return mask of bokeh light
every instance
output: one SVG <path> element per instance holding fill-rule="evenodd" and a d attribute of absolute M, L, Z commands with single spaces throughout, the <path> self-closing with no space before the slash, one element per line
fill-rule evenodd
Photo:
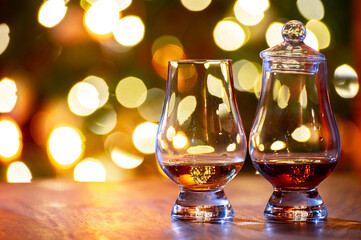
<path fill-rule="evenodd" d="M 346 64 L 343 64 L 335 69 L 334 76 L 334 83 L 335 89 L 339 96 L 343 98 L 353 98 L 357 95 L 359 88 L 358 76 L 355 70 L 350 66 Z"/>
<path fill-rule="evenodd" d="M 328 28 L 323 22 L 314 20 L 307 21 L 306 28 L 314 33 L 317 38 L 319 46 L 319 49 L 323 49 L 327 48 L 330 44 L 331 39 L 330 34 L 330 32 Z"/>
<path fill-rule="evenodd" d="M 150 154 L 155 152 L 156 133 L 157 133 L 158 125 L 154 123 L 148 122 L 144 122 L 136 127 L 133 133 L 132 138 L 134 146 L 141 152 L 146 154 Z"/>
<path fill-rule="evenodd" d="M 186 56 L 183 50 L 183 46 L 177 42 L 175 43 L 167 43 L 158 47 L 158 45 L 162 44 L 163 43 L 163 39 L 162 39 L 157 42 L 157 41 L 154 42 L 152 50 L 153 49 L 155 49 L 153 54 L 152 61 L 153 68 L 154 68 L 158 75 L 164 79 L 167 79 L 168 65 L 168 61 L 173 60 L 178 60 L 186 58 Z M 170 39 L 168 38 L 167 37 L 164 42 L 166 42 L 166 39 Z"/>
<path fill-rule="evenodd" d="M 242 26 L 235 21 L 229 20 L 220 20 L 222 21 L 218 22 L 214 29 L 213 34 L 214 40 L 217 46 L 223 50 L 226 51 L 234 51 L 240 48 L 245 42 L 246 38 L 246 34 Z"/>
<path fill-rule="evenodd" d="M 9 44 L 10 40 L 10 34 L 9 36 L 10 30 L 8 24 L 2 23 L 0 25 L 0 55 L 6 50 Z"/>
<path fill-rule="evenodd" d="M 72 88 L 69 93 L 68 97 L 68 101 L 69 109 L 75 114 L 81 116 L 87 116 L 91 114 L 99 107 L 100 103 L 99 97 L 99 93 L 95 87 L 91 84 L 84 82 L 77 82 Z"/>
<path fill-rule="evenodd" d="M 133 46 L 137 44 L 142 40 L 144 36 L 145 28 L 144 24 L 140 18 L 136 16 L 128 16 L 119 20 L 115 25 L 113 30 L 113 34 L 116 41 L 120 44 L 128 47 Z"/>
<path fill-rule="evenodd" d="M 259 90 L 255 88 L 261 80 L 261 74 L 256 65 L 256 64 L 251 62 L 247 60 L 239 60 L 239 61 L 234 62 L 233 67 L 234 85 L 237 90 L 241 91 L 254 92 L 258 91 Z"/>
<path fill-rule="evenodd" d="M 319 45 L 318 40 L 316 36 L 312 31 L 307 29 L 306 32 L 306 38 L 304 39 L 304 43 L 311 47 L 312 48 L 317 51 L 319 50 Z"/>
<path fill-rule="evenodd" d="M 314 20 L 321 20 L 324 16 L 324 8 L 323 4 L 321 0 L 297 0 L 296 4 L 299 11 L 303 17 L 309 20 L 313 19 Z"/>
<path fill-rule="evenodd" d="M 138 167 L 143 161 L 143 157 L 135 147 L 133 144 L 132 136 L 123 132 L 114 132 L 109 135 L 105 140 L 104 147 L 109 156 L 115 164 L 121 168 L 128 169 L 132 169 Z"/>
<path fill-rule="evenodd" d="M 117 122 L 117 114 L 113 107 L 109 106 L 105 106 L 105 107 L 99 109 L 89 117 L 89 129 L 94 133 L 99 135 L 103 135 L 107 134 L 112 131 L 115 127 Z"/>
<path fill-rule="evenodd" d="M 119 9 L 117 10 L 122 11 L 126 9 L 131 5 L 132 1 L 133 0 L 115 0 L 116 3 L 119 7 Z"/>
<path fill-rule="evenodd" d="M 0 121 L 0 160 L 6 162 L 10 161 L 19 157 L 22 151 L 22 133 L 19 127 L 15 121 L 11 119 L 7 118 L 1 118 Z"/>
<path fill-rule="evenodd" d="M 117 166 L 118 166 L 125 169 L 132 169 L 138 167 L 143 161 L 143 157 L 139 155 L 134 154 L 124 151 L 118 149 L 114 149 L 111 153 L 111 158 Z"/>
<path fill-rule="evenodd" d="M 55 166 L 61 169 L 65 169 L 71 167 L 77 160 L 81 158 L 84 150 L 84 138 L 82 134 L 79 130 L 69 126 L 61 126 L 54 129 L 51 133 L 49 137 L 47 145 L 48 153 L 49 158 L 51 159 Z"/>
<path fill-rule="evenodd" d="M 93 158 L 86 158 L 77 164 L 73 171 L 74 180 L 80 182 L 105 182 L 106 180 L 106 170 L 102 163 L 98 160 Z"/>
<path fill-rule="evenodd" d="M 81 82 L 92 84 L 95 87 L 98 93 L 99 104 L 98 107 L 100 107 L 104 105 L 108 100 L 109 96 L 109 88 L 107 84 L 104 79 L 96 76 L 91 75 L 87 77 Z"/>
<path fill-rule="evenodd" d="M 64 17 L 67 11 L 67 7 L 65 5 L 65 1 L 63 0 L 47 0 L 42 4 L 39 10 L 38 16 L 38 20 L 40 24 L 44 26 L 49 28 L 53 27 L 59 23 Z"/>
<path fill-rule="evenodd" d="M 242 6 L 240 2 L 241 1 L 237 1 L 234 6 L 234 14 L 238 21 L 245 25 L 251 26 L 256 25 L 261 22 L 264 17 L 264 13 L 262 12 L 257 13 L 259 14 L 252 14 L 246 11 Z M 251 3 L 251 1 L 248 2 Z"/>
<path fill-rule="evenodd" d="M 257 15 L 262 13 L 269 8 L 269 1 L 267 0 L 251 0 L 253 1 L 245 0 L 238 0 L 237 3 L 243 10 L 249 14 L 256 15 Z"/>
<path fill-rule="evenodd" d="M 32 175 L 29 169 L 23 162 L 17 161 L 10 164 L 7 170 L 7 181 L 10 183 L 27 183 L 31 182 L 32 176 Z"/>
<path fill-rule="evenodd" d="M 153 88 L 148 90 L 146 99 L 144 103 L 140 106 L 138 107 L 138 111 L 141 116 L 147 121 L 152 122 L 158 122 L 160 119 L 162 111 L 163 104 L 165 96 L 165 94 L 164 90 L 157 88 Z"/>
<path fill-rule="evenodd" d="M 12 111 L 17 101 L 17 88 L 16 84 L 13 80 L 6 78 L 4 78 L 0 80 L 0 112 L 6 113 Z"/>
<path fill-rule="evenodd" d="M 283 24 L 279 22 L 274 22 L 270 24 L 266 31 L 266 40 L 269 47 L 272 47 L 283 42 L 282 32 Z"/>
<path fill-rule="evenodd" d="M 182 5 L 186 8 L 191 11 L 201 11 L 208 7 L 210 4 L 212 0 L 181 0 Z"/>
<path fill-rule="evenodd" d="M 115 25 L 119 19 L 120 15 L 119 14 L 119 6 L 112 0 L 98 0 L 93 2 L 91 6 L 87 10 L 84 17 L 84 23 L 87 29 L 88 29 L 93 33 L 97 35 L 103 35 L 110 34 L 113 30 Z"/>
<path fill-rule="evenodd" d="M 115 91 L 117 100 L 125 107 L 130 108 L 135 108 L 140 106 L 146 100 L 147 96 L 147 88 L 142 80 L 138 78 L 131 76 L 121 80 L 118 84 Z"/>

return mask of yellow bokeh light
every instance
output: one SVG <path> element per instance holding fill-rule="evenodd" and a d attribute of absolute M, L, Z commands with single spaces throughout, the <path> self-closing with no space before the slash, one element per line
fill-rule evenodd
<path fill-rule="evenodd" d="M 102 108 L 101 108 L 90 117 L 89 125 L 89 129 L 94 133 L 100 135 L 104 135 L 110 132 L 115 128 L 117 121 L 117 114 L 115 110 L 110 106 L 106 106 Z"/>
<path fill-rule="evenodd" d="M 173 144 L 174 148 L 179 149 L 185 148 L 188 144 L 188 140 L 186 136 L 182 133 L 177 133 L 173 138 Z"/>
<path fill-rule="evenodd" d="M 152 62 L 153 67 L 159 76 L 163 78 L 163 79 L 167 79 L 168 67 L 168 61 L 173 60 L 178 60 L 182 59 L 186 57 L 184 51 L 183 52 L 183 47 L 176 44 L 165 44 L 155 50 L 153 55 Z"/>
<path fill-rule="evenodd" d="M 292 132 L 291 137 L 295 140 L 299 142 L 307 142 L 311 137 L 311 133 L 310 129 L 306 126 L 305 125 L 301 125 L 301 126 L 297 128 Z"/>
<path fill-rule="evenodd" d="M 201 11 L 208 7 L 210 4 L 212 0 L 181 0 L 182 5 L 187 9 L 191 11 Z"/>
<path fill-rule="evenodd" d="M 318 40 L 319 45 L 319 49 L 323 49 L 327 48 L 330 44 L 331 39 L 329 30 L 325 24 L 319 21 L 315 20 L 311 20 L 306 24 L 306 28 L 313 32 L 316 36 Z"/>
<path fill-rule="evenodd" d="M 146 154 L 150 154 L 155 152 L 155 147 L 156 137 L 158 126 L 157 124 L 149 122 L 145 122 L 137 126 L 133 133 L 132 138 L 134 146 L 141 152 Z"/>
<path fill-rule="evenodd" d="M 334 76 L 334 83 L 336 91 L 341 98 L 353 98 L 357 95 L 359 88 L 358 76 L 355 70 L 350 66 L 346 64 L 343 64 L 335 69 Z"/>
<path fill-rule="evenodd" d="M 62 168 L 68 168 L 72 166 L 82 155 L 84 150 L 84 140 L 82 135 L 79 130 L 69 126 L 61 126 L 54 129 L 50 134 L 47 144 L 48 153 L 49 157 L 57 167 Z"/>
<path fill-rule="evenodd" d="M 272 47 L 283 42 L 282 32 L 283 24 L 278 22 L 274 22 L 267 28 L 266 33 L 266 40 L 269 47 Z"/>
<path fill-rule="evenodd" d="M 39 10 L 38 16 L 38 20 L 40 24 L 44 26 L 49 28 L 53 27 L 59 23 L 64 17 L 67 11 L 67 7 L 65 5 L 65 1 L 63 0 L 46 0 L 41 6 Z"/>
<path fill-rule="evenodd" d="M 319 45 L 318 40 L 316 36 L 312 31 L 307 29 L 306 32 L 306 38 L 304 39 L 304 43 L 311 47 L 315 50 L 318 51 L 319 49 Z"/>
<path fill-rule="evenodd" d="M 100 103 L 99 97 L 99 93 L 96 88 L 92 84 L 84 82 L 79 82 L 73 86 L 69 93 L 68 98 L 68 105 L 70 110 L 75 114 L 81 116 L 87 116 L 91 114 L 99 107 Z"/>
<path fill-rule="evenodd" d="M 323 4 L 321 0 L 297 0 L 296 4 L 298 9 L 302 16 L 309 20 L 313 19 L 316 20 L 321 20 L 324 16 L 324 9 Z"/>
<path fill-rule="evenodd" d="M 0 121 L 0 160 L 6 162 L 15 159 L 20 156 L 22 149 L 22 134 L 20 129 L 16 122 L 11 119 L 3 118 Z"/>
<path fill-rule="evenodd" d="M 91 76 L 93 75 L 86 77 L 82 82 L 90 84 L 94 86 L 97 91 L 99 96 L 98 97 L 99 103 L 97 107 L 101 107 L 102 106 L 108 101 L 109 95 L 109 88 L 107 84 L 104 79 L 96 76 Z M 98 101 L 96 100 L 90 100 L 93 101 Z M 96 96 L 96 93 L 92 93 L 95 94 Z"/>
<path fill-rule="evenodd" d="M 132 169 L 138 167 L 143 161 L 143 157 L 138 155 L 127 152 L 122 150 L 116 149 L 114 149 L 111 153 L 111 158 L 117 166 L 118 166 L 125 169 Z"/>
<path fill-rule="evenodd" d="M 124 10 L 130 6 L 132 2 L 132 0 L 115 0 L 116 3 L 119 7 L 119 11 L 123 11 Z"/>
<path fill-rule="evenodd" d="M 286 146 L 286 144 L 282 141 L 276 141 L 272 143 L 270 149 L 274 151 L 276 151 L 284 149 Z"/>
<path fill-rule="evenodd" d="M 138 111 L 141 116 L 147 121 L 154 122 L 158 122 L 160 119 L 162 111 L 163 104 L 165 96 L 165 94 L 164 90 L 157 88 L 153 88 L 148 90 L 146 99 L 144 103 L 140 106 L 138 107 Z"/>
<path fill-rule="evenodd" d="M 16 83 L 12 80 L 7 78 L 3 78 L 0 82 L 0 112 L 6 113 L 12 111 L 17 101 L 17 88 Z"/>
<path fill-rule="evenodd" d="M 10 41 L 10 34 L 9 36 L 10 30 L 8 24 L 2 23 L 0 25 L 0 55 L 5 51 L 8 46 L 8 45 Z"/>
<path fill-rule="evenodd" d="M 240 3 L 240 1 L 237 1 L 234 6 L 234 12 L 235 16 L 239 22 L 240 21 L 243 24 L 248 26 L 252 26 L 256 25 L 260 22 L 261 22 L 264 17 L 264 13 L 262 11 L 257 14 L 252 14 L 243 9 Z M 248 1 L 251 2 L 253 1 Z"/>
<path fill-rule="evenodd" d="M 177 119 L 180 125 L 181 125 L 192 115 L 195 110 L 197 105 L 197 101 L 195 97 L 193 96 L 188 96 L 184 98 L 179 102 L 179 103 L 177 111 Z"/>
<path fill-rule="evenodd" d="M 216 27 L 214 29 L 213 34 L 214 40 L 217 46 L 223 50 L 228 51 L 234 51 L 238 49 L 244 44 L 246 39 L 246 35 L 244 29 L 237 22 L 230 20 L 221 20 L 221 21 L 217 23 Z"/>
<path fill-rule="evenodd" d="M 262 13 L 269 8 L 269 1 L 267 0 L 251 0 L 253 1 L 245 0 L 238 0 L 237 3 L 241 9 L 242 8 L 245 12 L 247 12 L 248 14 L 257 15 Z"/>
<path fill-rule="evenodd" d="M 116 97 L 120 104 L 121 104 L 125 107 L 130 108 L 135 108 L 140 106 L 146 100 L 147 94 L 147 89 L 144 83 L 141 79 L 135 77 L 131 77 L 133 76 L 122 79 L 118 84 L 115 93 L 116 93 Z"/>
<path fill-rule="evenodd" d="M 261 75 L 257 68 L 255 64 L 249 61 L 245 60 L 241 60 L 236 62 L 235 62 L 233 66 L 234 80 L 234 85 L 237 90 L 242 91 L 254 92 L 255 90 L 254 88 L 256 85 L 261 79 Z"/>
<path fill-rule="evenodd" d="M 204 145 L 199 145 L 197 146 L 193 146 L 188 148 L 187 151 L 190 154 L 202 154 L 211 153 L 215 151 L 215 150 L 212 146 Z"/>
<path fill-rule="evenodd" d="M 128 16 L 119 20 L 114 27 L 113 32 L 114 37 L 117 42 L 122 45 L 128 47 L 133 46 L 137 44 L 142 40 L 144 36 L 145 28 L 144 24 L 140 18 L 136 16 Z"/>
<path fill-rule="evenodd" d="M 181 47 L 179 48 L 183 48 L 183 46 L 180 40 L 176 37 L 172 35 L 161 35 L 163 36 L 159 37 L 153 42 L 152 47 L 152 54 L 154 54 L 157 49 L 161 48 L 161 47 L 169 44 L 171 45 L 175 45 Z M 167 61 L 165 65 L 167 65 L 168 62 Z M 172 60 L 174 60 L 173 58 Z"/>
<path fill-rule="evenodd" d="M 31 182 L 32 176 L 32 175 L 28 167 L 22 162 L 17 161 L 10 164 L 7 170 L 7 181 L 10 183 L 27 183 Z"/>
<path fill-rule="evenodd" d="M 115 25 L 119 19 L 120 15 L 119 14 L 119 6 L 112 0 L 99 0 L 94 2 L 86 12 L 84 18 L 84 23 L 87 29 L 94 33 L 98 35 L 103 35 L 110 34 L 113 30 Z"/>
<path fill-rule="evenodd" d="M 290 97 L 290 90 L 288 86 L 284 85 L 282 85 L 279 90 L 278 92 L 277 101 L 278 106 L 282 109 L 286 108 L 288 105 L 288 104 Z"/>
<path fill-rule="evenodd" d="M 77 164 L 73 171 L 74 180 L 80 182 L 105 182 L 106 180 L 106 170 L 102 163 L 98 160 L 93 158 L 86 158 Z"/>

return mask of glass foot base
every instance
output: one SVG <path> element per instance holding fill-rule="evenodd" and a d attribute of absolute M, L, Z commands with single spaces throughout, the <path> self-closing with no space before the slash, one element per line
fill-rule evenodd
<path fill-rule="evenodd" d="M 171 214 L 172 218 L 176 220 L 180 220 L 198 222 L 224 222 L 231 221 L 234 216 L 234 212 L 228 199 L 225 195 L 223 190 L 203 192 L 197 191 L 191 191 L 182 189 L 174 206 Z"/>
<path fill-rule="evenodd" d="M 317 188 L 313 188 L 315 189 L 300 191 L 284 191 L 277 189 L 273 192 L 265 209 L 264 214 L 267 218 L 274 220 L 285 221 L 315 222 L 321 220 L 326 219 L 327 215 L 327 211 L 323 202 L 323 201 L 318 193 Z"/>

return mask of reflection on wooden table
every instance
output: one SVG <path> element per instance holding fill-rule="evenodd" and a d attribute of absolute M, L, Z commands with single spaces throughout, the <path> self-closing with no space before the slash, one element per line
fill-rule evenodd
<path fill-rule="evenodd" d="M 332 175 L 320 185 L 319 189 L 328 210 L 329 216 L 327 221 L 315 224 L 305 223 L 283 223 L 267 221 L 263 216 L 263 211 L 273 188 L 260 176 L 238 176 L 226 186 L 225 191 L 233 206 L 235 213 L 235 219 L 232 223 L 222 224 L 214 224 L 192 223 L 175 221 L 170 218 L 170 212 L 178 193 L 178 186 L 165 178 L 152 178 L 112 183 L 85 183 L 69 182 L 58 180 L 41 180 L 28 184 L 16 184 L 0 183 L 0 239 L 7 239 L 237 239 L 278 239 L 288 237 L 295 239 L 308 239 L 317 237 L 323 239 L 354 239 L 361 238 L 361 209 L 360 198 L 361 194 L 360 179 L 342 175 Z"/>

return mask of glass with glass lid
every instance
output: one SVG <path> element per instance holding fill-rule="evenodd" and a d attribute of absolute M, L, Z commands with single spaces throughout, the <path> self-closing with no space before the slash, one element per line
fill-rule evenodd
<path fill-rule="evenodd" d="M 315 221 L 327 218 L 327 212 L 324 204 L 317 190 L 319 183 L 327 177 L 335 167 L 340 153 L 340 142 L 339 131 L 334 117 L 329 98 L 325 56 L 308 46 L 303 41 L 306 36 L 306 28 L 301 22 L 293 20 L 286 23 L 282 29 L 283 43 L 263 51 L 260 55 L 263 60 L 263 73 L 262 88 L 254 123 L 250 134 L 249 149 L 253 164 L 260 174 L 268 180 L 274 187 L 274 191 L 268 202 L 264 213 L 266 217 L 276 220 L 305 221 Z"/>
<path fill-rule="evenodd" d="M 159 125 L 156 143 L 156 154 L 159 164 L 168 177 L 180 186 L 180 192 L 172 211 L 171 215 L 174 219 L 191 221 L 212 222 L 222 222 L 232 220 L 234 214 L 230 203 L 223 190 L 224 186 L 239 172 L 243 164 L 247 149 L 245 136 L 238 111 L 234 92 L 231 60 L 182 60 L 169 62 L 166 94 L 163 111 Z"/>

